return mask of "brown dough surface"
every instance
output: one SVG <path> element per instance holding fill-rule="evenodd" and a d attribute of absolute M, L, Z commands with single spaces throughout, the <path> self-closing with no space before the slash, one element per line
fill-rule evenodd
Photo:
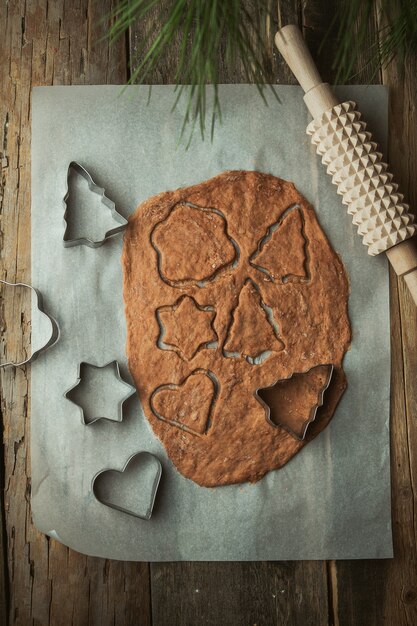
<path fill-rule="evenodd" d="M 166 421 L 175 425 L 180 425 L 194 434 L 203 434 L 206 430 L 216 389 L 215 385 L 209 376 L 204 372 L 195 371 L 182 384 L 163 386 L 157 389 L 151 398 L 151 405 L 154 412 L 156 414 Z"/>
<path fill-rule="evenodd" d="M 274 279 L 284 282 L 291 277 L 306 278 L 306 272 L 305 268 L 306 262 L 306 242 L 303 232 L 304 227 L 301 209 L 295 208 L 295 210 L 291 211 L 280 220 L 275 230 L 260 243 L 259 249 L 252 258 L 251 261 L 255 266 L 262 268 Z"/>
<path fill-rule="evenodd" d="M 146 416 L 178 471 L 198 484 L 209 487 L 258 480 L 268 471 L 280 468 L 327 425 L 347 384 L 341 364 L 351 338 L 347 309 L 349 286 L 343 264 L 328 242 L 311 207 L 290 182 L 257 172 L 229 171 L 196 186 L 159 194 L 142 203 L 131 217 L 125 234 L 123 256 L 125 313 L 127 322 L 127 351 L 129 365 Z M 321 369 L 310 372 L 311 368 L 328 365 L 335 367 L 331 382 L 303 441 L 289 431 L 300 432 L 316 404 L 325 378 Z M 279 408 L 277 426 L 256 391 L 275 385 L 269 402 Z"/>
<path fill-rule="evenodd" d="M 152 243 L 157 251 L 168 248 L 171 254 L 160 256 L 160 273 L 169 281 L 180 283 L 186 283 L 193 280 L 203 280 L 223 267 L 232 263 L 236 255 L 236 251 L 232 244 L 225 234 L 225 222 L 216 212 L 209 210 L 203 210 L 182 204 L 178 204 L 167 217 L 167 218 L 156 226 L 152 234 Z M 183 240 L 186 233 L 186 241 Z"/>
<path fill-rule="evenodd" d="M 265 311 L 262 307 L 262 302 L 261 297 L 253 283 L 249 279 L 244 285 L 239 295 L 238 305 L 232 313 L 232 322 L 228 333 L 228 337 L 224 345 L 224 350 L 228 352 L 236 352 L 246 357 L 254 358 L 263 352 L 269 350 L 280 351 L 284 348 L 284 344 L 276 335 L 273 327 L 269 322 Z M 250 324 L 247 323 L 248 319 L 252 320 Z"/>
<path fill-rule="evenodd" d="M 288 380 L 280 381 L 272 387 L 257 391 L 260 398 L 269 406 L 270 411 L 269 420 L 276 425 L 282 426 L 302 439 L 308 425 L 315 418 L 314 410 L 319 407 L 324 399 L 324 393 L 331 380 L 331 365 L 318 365 L 305 374 L 295 374 Z"/>
<path fill-rule="evenodd" d="M 205 310 L 198 306 L 195 301 L 187 296 L 182 296 L 173 306 L 163 307 L 159 308 L 157 312 L 163 328 L 163 343 L 171 347 L 183 358 L 189 361 L 194 357 L 198 350 L 204 347 L 208 344 L 217 340 L 217 337 L 212 327 L 212 324 L 215 317 L 215 312 L 211 310 Z M 188 323 L 190 319 L 194 320 L 192 324 Z"/>

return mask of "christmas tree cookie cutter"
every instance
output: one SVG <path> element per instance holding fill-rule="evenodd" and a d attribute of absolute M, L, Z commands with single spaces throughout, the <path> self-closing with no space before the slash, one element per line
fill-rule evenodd
<path fill-rule="evenodd" d="M 126 228 L 128 221 L 116 210 L 115 203 L 105 195 L 105 189 L 97 185 L 87 170 L 76 161 L 71 161 L 68 167 L 67 178 L 67 190 L 62 202 L 65 210 L 64 219 L 65 230 L 63 238 L 64 247 L 71 247 L 81 245 L 85 245 L 91 248 L 97 248 L 104 244 L 108 239 L 121 232 Z M 74 172 L 85 179 L 91 192 L 99 196 L 102 207 L 110 210 L 112 218 L 121 225 L 107 230 L 103 238 L 99 240 L 95 240 L 87 236 L 72 238 L 69 233 L 70 229 L 70 208 L 69 204 L 70 194 L 70 177 Z"/>
<path fill-rule="evenodd" d="M 55 345 L 58 341 L 60 336 L 60 332 L 58 324 L 54 317 L 45 311 L 43 304 L 43 298 L 41 292 L 37 289 L 30 285 L 22 282 L 14 283 L 1 279 L 0 278 L 0 283 L 10 287 L 17 288 L 21 287 L 29 289 L 35 296 L 36 307 L 39 313 L 45 316 L 49 320 L 51 328 L 49 338 L 42 346 L 31 353 L 29 357 L 17 362 L 12 361 L 0 362 L 0 368 L 10 367 L 8 366 L 19 367 L 31 363 L 38 357 L 40 353 Z"/>
<path fill-rule="evenodd" d="M 266 387 L 261 387 L 256 390 L 255 395 L 256 398 L 264 408 L 266 413 L 266 418 L 269 424 L 275 428 L 282 428 L 288 432 L 291 436 L 300 441 L 305 439 L 309 425 L 315 421 L 319 408 L 323 406 L 324 402 L 325 393 L 329 387 L 332 381 L 334 372 L 334 368 L 333 364 L 327 363 L 313 366 L 312 368 L 304 372 L 294 372 L 287 378 L 276 380 L 273 384 Z M 287 383 L 292 380 L 297 376 L 310 373 L 319 368 L 326 368 L 327 372 L 323 383 L 319 391 L 317 399 L 303 422 L 301 429 L 297 431 L 292 427 L 285 423 L 280 421 L 276 422 L 272 420 L 271 413 L 271 407 L 268 403 L 262 396 L 262 392 L 276 388 L 280 385 Z"/>

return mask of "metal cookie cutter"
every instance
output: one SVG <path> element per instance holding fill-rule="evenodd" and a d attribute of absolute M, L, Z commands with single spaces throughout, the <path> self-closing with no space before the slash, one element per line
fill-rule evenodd
<path fill-rule="evenodd" d="M 87 170 L 77 162 L 73 161 L 69 164 L 67 176 L 67 190 L 63 200 L 65 210 L 64 217 L 65 230 L 63 238 L 64 247 L 70 247 L 80 245 L 86 245 L 92 248 L 97 248 L 104 244 L 106 240 L 119 233 L 125 229 L 128 222 L 115 208 L 115 203 L 105 195 L 105 189 L 96 184 Z M 74 239 L 70 238 L 68 234 L 69 227 L 68 216 L 69 207 L 68 202 L 70 194 L 69 187 L 69 180 L 73 170 L 87 181 L 89 190 L 97 195 L 101 198 L 101 202 L 105 207 L 109 209 L 114 220 L 122 224 L 107 231 L 103 239 L 99 241 L 95 241 L 88 237 L 78 237 Z"/>
<path fill-rule="evenodd" d="M 123 420 L 123 403 L 136 392 L 136 389 L 121 377 L 118 360 L 114 360 L 102 366 L 95 365 L 85 362 L 78 363 L 78 374 L 76 383 L 64 393 L 64 397 L 70 401 L 75 405 L 78 406 L 81 412 L 81 420 L 83 425 L 88 426 L 102 419 L 110 421 L 119 422 Z M 75 394 L 71 393 L 82 383 L 83 377 L 83 369 L 86 367 L 98 370 L 103 370 L 107 368 L 112 368 L 115 378 L 128 389 L 125 394 L 121 396 L 117 403 L 117 415 L 115 419 L 107 416 L 99 416 L 95 417 L 90 421 L 85 421 L 85 414 L 83 406 L 74 398 L 70 396 Z"/>
<path fill-rule="evenodd" d="M 162 472 L 162 466 L 158 457 L 147 451 L 140 451 L 130 456 L 121 470 L 111 468 L 102 470 L 95 475 L 92 481 L 92 490 L 95 497 L 101 504 L 144 520 L 149 520 L 151 517 Z M 130 474 L 134 487 L 130 491 L 130 497 L 123 494 L 123 487 Z M 143 497 L 135 500 L 136 493 Z M 144 478 L 147 484 L 143 482 Z M 140 490 L 142 485 L 144 489 Z"/>
<path fill-rule="evenodd" d="M 323 405 L 324 399 L 324 395 L 331 382 L 334 370 L 334 365 L 326 363 L 322 365 L 317 365 L 313 367 L 305 372 L 295 372 L 287 378 L 278 380 L 268 387 L 258 388 L 255 393 L 255 397 L 263 406 L 266 412 L 266 417 L 268 422 L 275 427 L 279 426 L 287 431 L 295 438 L 300 441 L 304 441 L 308 427 L 315 419 L 319 408 Z M 312 408 L 308 417 L 303 424 L 301 435 L 297 433 L 287 425 L 276 423 L 271 420 L 271 409 L 270 407 L 259 394 L 260 391 L 273 388 L 281 383 L 285 383 L 298 374 L 306 374 L 321 366 L 329 368 L 324 384 L 320 391 L 318 399 L 316 403 Z"/>
<path fill-rule="evenodd" d="M 13 283 L 0 279 L 0 283 L 13 287 L 24 287 L 30 289 L 36 296 L 36 304 L 38 311 L 48 319 L 51 325 L 51 331 L 50 336 L 46 343 L 35 351 L 27 358 L 19 362 L 7 361 L 9 362 L 0 363 L 0 367 L 5 367 L 10 366 L 19 367 L 34 361 L 38 357 L 40 353 L 46 350 L 56 344 L 60 336 L 60 330 L 57 321 L 49 314 L 45 310 L 43 306 L 43 298 L 40 291 L 28 284 L 20 282 L 18 283 Z"/>

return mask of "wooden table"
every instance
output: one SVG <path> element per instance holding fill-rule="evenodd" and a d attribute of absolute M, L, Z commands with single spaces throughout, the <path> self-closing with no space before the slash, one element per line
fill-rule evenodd
<path fill-rule="evenodd" d="M 417 508 L 415 486 L 417 479 L 417 312 L 403 285 L 391 274 L 392 384 L 392 507 L 395 555 L 393 560 L 327 562 L 177 563 L 156 564 L 115 562 L 79 555 L 36 531 L 31 522 L 29 445 L 30 433 L 29 368 L 0 370 L 1 415 L 4 432 L 4 497 L 0 514 L 3 530 L 0 539 L 0 622 L 23 625 L 170 625 L 328 625 L 417 625 Z M 126 83 L 145 28 L 159 28 L 154 14 L 146 24 L 133 26 L 128 36 L 111 47 L 101 39 L 107 25 L 99 20 L 113 7 L 114 0 L 3 0 L 0 4 L 0 160 L 1 166 L 0 201 L 0 278 L 30 281 L 30 134 L 31 88 L 35 85 Z M 390 158 L 398 181 L 412 204 L 417 201 L 417 64 L 415 56 L 407 61 L 402 77 L 394 66 L 375 77 L 391 87 Z M 333 17 L 335 4 L 326 0 L 284 0 L 278 6 L 270 0 L 275 19 L 266 25 L 263 35 L 271 61 L 269 71 L 273 81 L 292 84 L 293 78 L 273 48 L 273 36 L 278 25 L 292 22 L 301 24 L 325 80 L 332 80 L 330 62 L 336 41 L 330 36 L 324 53 L 318 54 L 319 43 Z M 175 69 L 175 49 L 151 78 L 154 83 L 172 82 Z M 243 82 L 242 68 L 238 65 L 233 72 L 223 69 L 221 82 Z M 372 67 L 359 68 L 354 82 L 376 82 Z M 368 46 L 376 41 L 377 16 L 374 28 L 369 28 Z M 24 309 L 22 321 L 29 338 L 29 311 Z"/>

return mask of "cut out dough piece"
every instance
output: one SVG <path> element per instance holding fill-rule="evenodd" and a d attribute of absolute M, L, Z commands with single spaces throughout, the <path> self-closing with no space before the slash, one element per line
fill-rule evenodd
<path fill-rule="evenodd" d="M 258 480 L 268 472 L 280 468 L 326 427 L 345 388 L 345 378 L 340 364 L 351 340 L 347 304 L 349 290 L 347 276 L 340 259 L 331 247 L 311 207 L 291 183 L 257 172 L 226 172 L 197 186 L 162 193 L 142 203 L 130 220 L 124 239 L 123 261 L 125 310 L 127 321 L 127 351 L 131 373 L 139 389 L 141 404 L 152 429 L 181 475 L 206 488 Z M 150 406 L 153 391 L 169 382 L 180 383 L 191 373 L 189 363 L 157 347 L 156 308 L 176 301 L 183 294 L 214 305 L 217 312 L 215 323 L 222 349 L 202 351 L 198 354 L 198 368 L 216 374 L 219 384 L 210 424 L 203 436 L 193 435 L 158 418 Z M 195 284 L 175 295 L 176 289 L 168 288 L 158 269 L 158 256 L 151 242 L 152 233 L 181 202 L 204 207 L 218 207 L 226 218 L 228 231 L 239 247 L 239 266 L 219 271 L 218 278 L 204 288 Z M 295 371 L 303 371 L 322 363 L 333 363 L 336 372 L 326 393 L 324 405 L 309 428 L 303 441 L 298 440 L 282 428 L 274 427 L 267 421 L 264 407 L 255 398 L 255 389 L 273 384 L 279 378 L 285 378 Z M 237 306 L 243 281 L 256 273 L 265 304 L 271 307 L 279 327 L 278 336 L 285 341 L 285 350 L 271 355 L 255 367 L 243 358 L 223 358 L 222 350 L 231 322 L 231 311 Z M 308 244 L 310 275 L 307 287 L 300 279 L 288 285 L 274 284 L 267 274 L 248 267 L 248 260 L 266 235 L 269 227 L 294 206 L 301 207 Z"/>
<path fill-rule="evenodd" d="M 162 337 L 163 343 L 175 351 L 186 360 L 191 360 L 200 349 L 217 340 L 217 336 L 212 327 L 212 323 L 216 314 L 214 310 L 208 310 L 200 307 L 194 299 L 188 296 L 182 296 L 174 305 L 159 308 L 157 313 L 163 326 Z"/>
<path fill-rule="evenodd" d="M 278 381 L 274 386 L 258 390 L 257 394 L 270 409 L 269 421 L 273 424 L 284 428 L 299 439 L 303 439 L 309 424 L 315 419 L 318 406 L 322 406 L 325 392 L 329 385 L 333 370 L 332 365 L 319 365 L 304 373 L 297 373 L 287 380 Z"/>
<path fill-rule="evenodd" d="M 269 228 L 267 236 L 260 242 L 258 251 L 251 257 L 251 263 L 257 267 L 264 270 L 275 280 L 286 282 L 293 278 L 308 279 L 306 249 L 307 241 L 303 232 L 303 220 L 302 211 L 298 206 L 287 212 L 283 219 Z"/>
<path fill-rule="evenodd" d="M 152 234 L 152 242 L 159 255 L 159 268 L 161 276 L 165 281 L 176 286 L 186 283 L 203 281 L 214 278 L 218 271 L 227 266 L 232 264 L 236 257 L 237 252 L 227 233 L 227 226 L 225 218 L 217 211 L 211 209 L 192 206 L 181 203 L 176 205 L 165 220 L 156 225 Z"/>
<path fill-rule="evenodd" d="M 269 351 L 280 352 L 284 347 L 284 343 L 277 337 L 276 333 L 269 320 L 263 305 L 260 293 L 255 285 L 251 280 L 247 280 L 244 285 L 239 295 L 238 303 L 232 315 L 232 321 L 224 347 L 224 351 L 236 353 L 253 359 L 265 352 Z"/>
<path fill-rule="evenodd" d="M 151 398 L 151 407 L 155 415 L 160 419 L 180 428 L 183 428 L 194 434 L 203 435 L 207 430 L 215 397 L 216 387 L 214 382 L 205 370 L 196 370 L 179 385 L 171 384 L 161 386 L 154 391 Z"/>

